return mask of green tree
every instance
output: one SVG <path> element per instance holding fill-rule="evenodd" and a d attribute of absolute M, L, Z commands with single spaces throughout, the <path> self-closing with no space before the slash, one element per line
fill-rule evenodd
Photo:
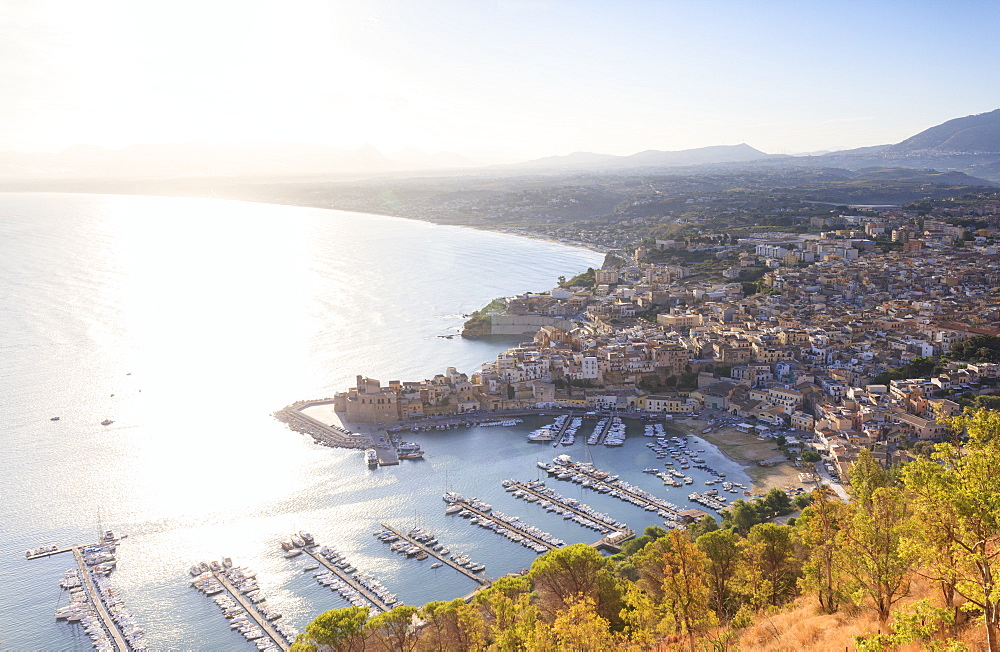
<path fill-rule="evenodd" d="M 417 607 L 406 605 L 400 605 L 387 612 L 377 614 L 370 619 L 365 628 L 368 639 L 387 652 L 412 652 L 416 647 L 418 640 L 418 633 L 414 625 L 414 616 L 417 611 Z"/>
<path fill-rule="evenodd" d="M 939 444 L 932 459 L 920 458 L 903 469 L 906 486 L 911 493 L 916 525 L 909 534 L 908 545 L 921 561 L 921 571 L 939 582 L 954 586 L 954 591 L 982 611 L 988 647 L 991 652 L 999 650 L 998 629 L 1000 622 L 1000 584 L 997 577 L 997 557 L 1000 553 L 1000 439 L 1000 412 L 979 409 L 947 420 L 953 430 L 968 432 L 969 441 L 965 450 L 951 444 Z"/>
<path fill-rule="evenodd" d="M 542 613 L 553 619 L 559 611 L 566 609 L 582 597 L 593 601 L 600 615 L 614 624 L 620 624 L 620 613 L 622 606 L 622 592 L 615 578 L 606 568 L 607 560 L 592 546 L 581 543 L 550 551 L 535 560 L 530 569 L 529 574 L 536 597 L 536 602 Z"/>
<path fill-rule="evenodd" d="M 485 631 L 485 624 L 476 608 L 462 599 L 458 598 L 451 601 L 436 601 L 425 604 L 419 611 L 419 617 L 427 623 L 423 631 L 422 648 L 434 650 L 438 652 L 464 652 L 484 649 Z"/>
<path fill-rule="evenodd" d="M 324 612 L 315 618 L 297 638 L 292 648 L 296 652 L 312 652 L 322 647 L 331 649 L 337 652 L 360 652 L 364 649 L 365 627 L 368 616 L 368 609 L 359 607 L 349 607 Z"/>
<path fill-rule="evenodd" d="M 902 539 L 909 533 L 909 512 L 902 492 L 894 487 L 879 487 L 869 494 L 864 502 L 854 502 L 854 514 L 845 520 L 837 538 L 840 545 L 840 562 L 850 579 L 848 583 L 852 594 L 859 603 L 865 598 L 871 599 L 880 620 L 886 623 L 893 605 L 908 593 L 911 562 L 901 547 Z"/>
<path fill-rule="evenodd" d="M 802 453 L 802 461 L 813 464 L 821 461 L 822 457 L 817 451 L 813 450 L 807 450 Z"/>
<path fill-rule="evenodd" d="M 731 504 L 729 508 L 723 511 L 723 527 L 731 528 L 741 535 L 746 535 L 752 526 L 760 522 L 761 518 L 758 508 L 754 503 L 748 502 L 742 499 L 738 499 Z"/>
<path fill-rule="evenodd" d="M 706 533 L 718 530 L 719 526 L 715 518 L 709 514 L 705 514 L 701 518 L 687 526 L 686 530 L 688 534 L 693 540 L 697 540 L 701 536 Z"/>
<path fill-rule="evenodd" d="M 863 449 L 859 452 L 858 459 L 848 468 L 848 476 L 850 483 L 850 495 L 855 502 L 867 504 L 875 490 L 892 486 L 894 482 L 893 475 L 876 461 L 869 449 Z"/>
<path fill-rule="evenodd" d="M 716 613 L 721 621 L 728 621 L 735 612 L 739 605 L 736 598 L 735 581 L 737 567 L 742 563 L 742 556 L 739 544 L 740 540 L 732 529 L 710 531 L 697 538 L 696 544 L 706 558 L 705 567 L 706 583 L 710 591 L 711 602 Z"/>
<path fill-rule="evenodd" d="M 524 650 L 539 617 L 538 609 L 531 601 L 531 585 L 527 577 L 501 577 L 488 588 L 476 594 L 473 604 L 478 610 L 485 625 L 484 633 L 486 645 L 505 651 Z"/>
<path fill-rule="evenodd" d="M 792 528 L 771 523 L 760 523 L 751 528 L 746 538 L 741 544 L 743 554 L 746 560 L 745 571 L 748 589 L 755 594 L 758 601 L 775 606 L 782 604 L 794 597 L 799 566 L 795 553 L 795 545 Z"/>
<path fill-rule="evenodd" d="M 805 508 L 795 524 L 796 535 L 805 548 L 805 560 L 803 564 L 803 575 L 798 582 L 802 589 L 816 595 L 822 610 L 827 613 L 835 613 L 842 598 L 843 575 L 838 557 L 838 545 L 836 537 L 849 513 L 848 507 L 837 499 L 829 489 L 817 489 L 812 492 L 813 500 L 809 507 Z"/>
<path fill-rule="evenodd" d="M 764 516 L 770 518 L 774 516 L 787 514 L 794 511 L 792 501 L 787 493 L 777 488 L 773 488 L 765 496 L 761 502 L 762 511 Z"/>

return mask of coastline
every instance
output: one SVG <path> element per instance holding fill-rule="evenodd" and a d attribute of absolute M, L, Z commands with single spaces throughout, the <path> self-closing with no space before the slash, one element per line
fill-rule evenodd
<path fill-rule="evenodd" d="M 673 421 L 673 425 L 694 437 L 704 440 L 718 449 L 726 458 L 742 467 L 752 480 L 752 490 L 754 494 L 765 494 L 773 488 L 784 489 L 791 487 L 811 487 L 802 483 L 798 477 L 800 470 L 787 460 L 772 466 L 763 466 L 758 463 L 780 456 L 780 452 L 772 450 L 774 446 L 772 441 L 761 442 L 753 435 L 742 433 L 734 428 L 726 427 L 707 433 L 701 432 L 707 425 L 706 420 L 690 418 Z"/>

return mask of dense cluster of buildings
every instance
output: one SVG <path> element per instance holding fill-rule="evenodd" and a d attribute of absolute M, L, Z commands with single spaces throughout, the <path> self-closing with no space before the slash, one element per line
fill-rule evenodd
<path fill-rule="evenodd" d="M 948 372 L 922 379 L 877 384 L 874 379 L 919 357 L 946 354 L 953 343 L 976 334 L 1000 335 L 1000 258 L 992 246 L 971 241 L 957 248 L 950 232 L 948 247 L 924 240 L 919 247 L 887 254 L 854 239 L 765 234 L 749 244 L 751 263 L 773 268 L 762 279 L 766 292 L 744 297 L 743 284 L 696 281 L 680 266 L 640 264 L 597 270 L 595 288 L 560 288 L 544 294 L 527 294 L 508 299 L 505 314 L 548 316 L 554 321 L 538 329 L 530 341 L 508 349 L 470 376 L 452 369 L 424 382 L 382 384 L 359 376 L 356 388 L 337 396 L 337 407 L 352 421 L 389 423 L 422 416 L 490 410 L 562 407 L 592 410 L 631 410 L 682 415 L 706 407 L 732 413 L 754 428 L 784 427 L 800 431 L 797 438 L 821 446 L 837 463 L 848 464 L 862 447 L 870 448 L 888 464 L 902 442 L 939 437 L 945 432 L 935 415 L 956 413 L 958 404 L 940 395 L 954 390 L 971 391 L 997 383 L 998 365 L 952 363 Z M 873 221 L 864 220 L 858 226 L 870 231 Z"/>

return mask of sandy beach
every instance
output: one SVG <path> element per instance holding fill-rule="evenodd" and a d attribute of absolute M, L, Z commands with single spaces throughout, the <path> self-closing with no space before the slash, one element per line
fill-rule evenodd
<path fill-rule="evenodd" d="M 704 419 L 688 419 L 674 420 L 673 425 L 716 446 L 727 458 L 745 467 L 746 473 L 752 478 L 754 494 L 763 494 L 773 488 L 783 489 L 802 487 L 810 489 L 812 485 L 803 484 L 799 479 L 799 472 L 811 470 L 807 468 L 797 468 L 788 460 L 772 466 L 761 466 L 760 463 L 784 456 L 772 439 L 761 440 L 754 434 L 744 433 L 732 427 L 723 427 L 708 433 L 701 432 L 709 425 Z"/>

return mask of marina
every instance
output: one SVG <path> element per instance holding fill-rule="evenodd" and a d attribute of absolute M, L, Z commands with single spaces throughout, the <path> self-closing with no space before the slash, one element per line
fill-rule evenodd
<path fill-rule="evenodd" d="M 398 602 L 393 595 L 389 594 L 380 583 L 366 575 L 358 574 L 358 578 L 352 575 L 355 571 L 337 551 L 327 547 L 322 547 L 317 554 L 314 547 L 304 548 L 304 552 L 325 568 L 329 575 L 317 574 L 317 578 L 322 584 L 325 577 L 338 580 L 344 584 L 343 588 L 332 583 L 328 584 L 356 606 L 366 606 L 375 611 L 387 612 Z M 362 599 L 364 603 L 359 605 L 360 600 L 352 600 L 349 596 Z"/>
<path fill-rule="evenodd" d="M 453 492 L 449 492 L 444 495 L 444 500 L 450 504 L 446 512 L 469 518 L 470 523 L 481 526 L 537 552 L 541 553 L 564 546 L 565 542 L 533 526 L 526 524 L 516 517 L 512 517 L 500 512 L 493 512 L 491 506 L 474 498 L 466 498 Z M 450 507 L 459 507 L 453 512 Z"/>
<path fill-rule="evenodd" d="M 604 493 L 657 514 L 665 519 L 668 525 L 675 528 L 678 524 L 677 516 L 680 509 L 677 505 L 652 495 L 648 492 L 605 471 L 595 468 L 592 464 L 584 462 L 573 462 L 568 455 L 561 455 L 554 459 L 552 464 L 547 466 L 546 471 L 558 479 L 575 482 L 585 488 Z"/>
<path fill-rule="evenodd" d="M 198 568 L 201 572 L 191 580 L 191 585 L 211 598 L 222 611 L 224 616 L 231 621 L 230 628 L 239 632 L 261 651 L 288 650 L 297 633 L 292 628 L 270 622 L 281 618 L 280 614 L 261 604 L 266 600 L 261 594 L 253 572 L 232 565 L 227 558 L 222 564 L 214 561 L 210 564 L 203 562 Z"/>
<path fill-rule="evenodd" d="M 414 531 L 405 533 L 385 523 L 380 523 L 384 531 L 376 533 L 376 537 L 387 531 L 400 539 L 399 540 L 405 541 L 419 548 L 429 556 L 436 558 L 439 562 L 452 568 L 469 578 L 484 586 L 490 585 L 491 581 L 487 576 L 477 574 L 482 571 L 474 571 L 467 567 L 462 565 L 447 555 L 446 551 L 451 552 L 446 548 L 438 546 L 442 544 L 431 545 L 429 541 L 421 541 L 414 537 Z M 393 543 L 386 539 L 382 539 L 388 543 Z"/>
<path fill-rule="evenodd" d="M 590 545 L 596 547 L 617 547 L 623 542 L 635 536 L 635 532 L 623 522 L 615 521 L 612 517 L 574 499 L 564 497 L 545 485 L 544 481 L 540 480 L 528 482 L 510 480 L 504 482 L 505 489 L 511 492 L 515 497 L 537 503 L 546 510 L 560 513 L 565 518 L 572 520 L 582 526 L 596 530 L 606 536 Z"/>
<path fill-rule="evenodd" d="M 120 591 L 110 584 L 108 577 L 116 565 L 115 552 L 118 540 L 110 531 L 105 534 L 103 542 L 84 546 L 75 546 L 60 549 L 56 546 L 44 546 L 28 553 L 29 559 L 72 551 L 77 568 L 66 571 L 60 586 L 69 592 L 70 603 L 55 610 L 56 619 L 63 619 L 81 624 L 96 649 L 115 650 L 120 652 L 145 650 L 147 646 L 143 631 L 138 626 L 132 614 L 126 610 Z"/>

